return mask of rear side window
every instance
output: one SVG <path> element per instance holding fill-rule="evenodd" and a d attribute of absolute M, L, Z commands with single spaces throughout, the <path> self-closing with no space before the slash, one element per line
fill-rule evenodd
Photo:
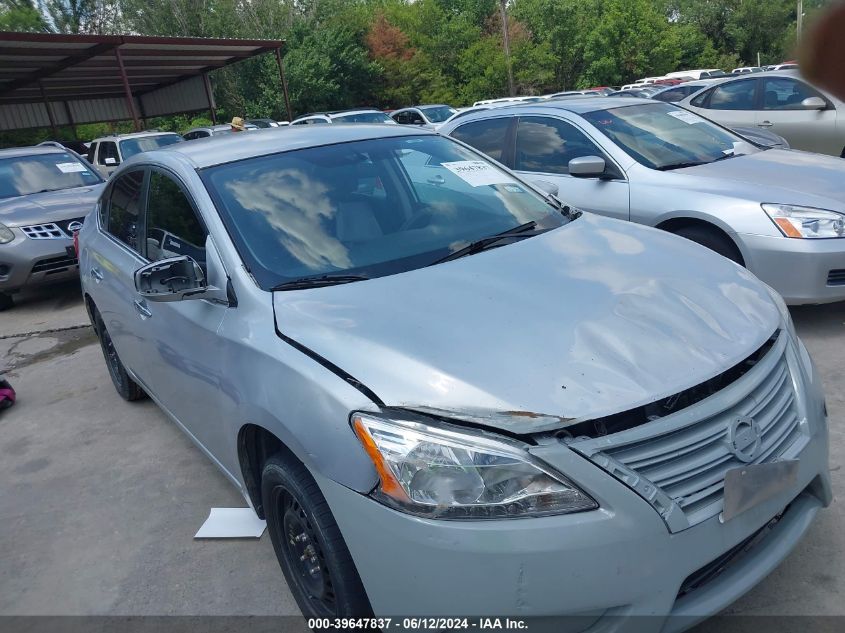
<path fill-rule="evenodd" d="M 494 159 L 502 162 L 506 140 L 506 135 L 511 119 L 504 117 L 466 123 L 450 133 L 452 137 L 468 144 Z"/>
<path fill-rule="evenodd" d="M 754 107 L 757 79 L 749 79 L 724 84 L 714 88 L 711 94 L 708 106 L 710 109 L 725 110 L 753 110 Z"/>
<path fill-rule="evenodd" d="M 205 248 L 206 232 L 193 207 L 180 185 L 174 179 L 154 170 L 150 175 L 147 207 L 146 236 L 146 250 L 147 258 L 154 261 L 185 255 L 192 257 L 201 265 L 205 264 Z"/>
<path fill-rule="evenodd" d="M 515 170 L 557 174 L 567 174 L 569 160 L 586 156 L 603 156 L 603 154 L 593 142 L 582 132 L 569 123 L 554 118 L 538 117 L 520 117 L 517 129 L 515 161 Z"/>
<path fill-rule="evenodd" d="M 141 253 L 139 241 L 139 225 L 141 205 L 141 197 L 143 186 L 144 172 L 140 170 L 125 174 L 116 179 L 110 191 L 106 227 L 107 232 L 137 252 Z"/>

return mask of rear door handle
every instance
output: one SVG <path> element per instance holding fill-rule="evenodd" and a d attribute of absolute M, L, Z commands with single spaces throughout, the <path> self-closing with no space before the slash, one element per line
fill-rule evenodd
<path fill-rule="evenodd" d="M 152 317 L 152 313 L 147 307 L 145 301 L 141 299 L 133 301 L 133 303 L 136 310 L 141 316 L 143 318 L 148 318 Z"/>
<path fill-rule="evenodd" d="M 757 127 L 768 128 L 774 126 L 772 125 L 774 124 L 767 120 L 765 120 L 757 124 L 759 126 Z"/>
<path fill-rule="evenodd" d="M 96 268 L 92 268 L 90 271 L 90 276 L 97 282 L 99 282 L 103 280 L 103 274 Z"/>

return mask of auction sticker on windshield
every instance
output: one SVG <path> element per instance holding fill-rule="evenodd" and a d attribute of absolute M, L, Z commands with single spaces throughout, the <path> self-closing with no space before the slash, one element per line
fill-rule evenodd
<path fill-rule="evenodd" d="M 513 183 L 514 181 L 505 174 L 484 161 L 455 161 L 441 163 L 441 165 L 469 184 L 474 187 L 497 184 Z"/>
<path fill-rule="evenodd" d="M 86 167 L 80 163 L 74 162 L 67 162 L 63 163 L 57 163 L 56 166 L 62 173 L 66 173 L 83 172 L 87 171 Z"/>
<path fill-rule="evenodd" d="M 666 113 L 675 118 L 688 124 L 693 124 L 701 122 L 701 118 L 694 114 L 686 111 L 680 110 L 675 111 L 671 111 Z"/>

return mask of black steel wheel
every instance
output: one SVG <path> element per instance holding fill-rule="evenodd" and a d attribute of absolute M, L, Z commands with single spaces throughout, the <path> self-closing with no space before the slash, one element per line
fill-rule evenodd
<path fill-rule="evenodd" d="M 143 399 L 146 395 L 142 388 L 129 376 L 119 357 L 113 341 L 100 315 L 96 312 L 95 319 L 95 327 L 110 377 L 117 392 L 124 400 L 131 401 Z"/>
<path fill-rule="evenodd" d="M 262 502 L 272 543 L 290 590 L 305 617 L 365 617 L 372 614 L 368 599 L 350 554 L 326 501 L 313 478 L 303 465 L 284 455 L 277 455 L 267 460 L 262 473 Z"/>

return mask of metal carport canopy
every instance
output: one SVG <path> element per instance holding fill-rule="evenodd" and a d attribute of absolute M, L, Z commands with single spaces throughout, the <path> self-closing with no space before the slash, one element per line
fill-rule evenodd
<path fill-rule="evenodd" d="M 290 116 L 281 55 L 285 42 L 281 40 L 256 40 L 137 36 L 129 35 L 114 36 L 0 32 L 0 130 L 7 130 L 121 120 L 133 120 L 138 129 L 143 118 L 210 109 L 213 115 L 215 106 L 207 72 L 265 53 L 274 53 L 278 64 L 287 111 Z"/>

